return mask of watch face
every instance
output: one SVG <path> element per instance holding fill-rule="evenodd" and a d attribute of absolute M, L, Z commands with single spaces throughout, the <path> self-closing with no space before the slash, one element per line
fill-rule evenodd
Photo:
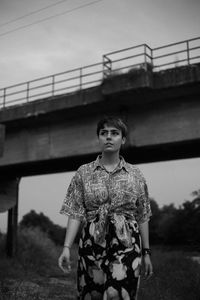
<path fill-rule="evenodd" d="M 151 255 L 151 250 L 146 248 L 145 248 L 143 249 L 142 250 L 142 254 L 143 256 L 147 254 L 150 255 Z"/>

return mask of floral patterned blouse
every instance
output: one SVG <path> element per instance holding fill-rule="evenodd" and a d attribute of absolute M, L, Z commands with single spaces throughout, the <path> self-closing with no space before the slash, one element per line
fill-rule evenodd
<path fill-rule="evenodd" d="M 148 195 L 148 191 L 146 182 L 140 170 L 135 166 L 126 162 L 121 156 L 120 159 L 120 163 L 112 172 L 108 172 L 100 162 L 100 156 L 98 156 L 96 160 L 90 163 L 81 166 L 77 171 L 72 179 L 70 184 L 60 212 L 76 219 L 94 223 L 93 230 L 93 234 L 97 243 L 102 241 L 105 237 L 107 225 L 109 220 L 115 224 L 116 230 L 118 237 L 127 247 L 131 242 L 130 234 L 127 230 L 127 222 L 130 220 L 135 220 L 140 224 L 149 220 L 151 213 L 150 203 Z"/>

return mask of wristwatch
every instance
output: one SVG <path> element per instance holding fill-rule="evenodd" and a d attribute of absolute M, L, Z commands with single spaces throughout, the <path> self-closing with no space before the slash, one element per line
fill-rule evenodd
<path fill-rule="evenodd" d="M 142 251 L 142 255 L 145 256 L 147 254 L 151 256 L 151 252 L 150 248 L 143 248 Z"/>

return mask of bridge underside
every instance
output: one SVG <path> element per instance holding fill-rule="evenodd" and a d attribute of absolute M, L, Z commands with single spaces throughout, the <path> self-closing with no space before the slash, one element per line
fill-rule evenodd
<path fill-rule="evenodd" d="M 129 133 L 123 155 L 129 161 L 135 164 L 196 157 L 200 156 L 200 82 L 164 88 L 154 89 L 147 87 L 111 92 L 108 86 L 94 88 L 74 95 L 68 95 L 55 99 L 31 103 L 2 112 L 0 118 L 5 126 L 5 133 L 1 133 L 3 144 L 0 160 L 0 172 L 3 177 L 17 177 L 40 174 L 71 171 L 76 169 L 79 165 L 93 160 L 99 152 L 98 141 L 96 134 L 96 122 L 105 114 L 115 114 L 120 116 L 127 122 Z"/>
<path fill-rule="evenodd" d="M 200 140 L 191 140 L 193 141 L 182 142 L 170 144 L 165 144 L 157 146 L 149 146 L 137 148 L 138 147 L 128 147 L 120 152 L 125 158 L 129 162 L 135 164 L 149 163 L 163 161 L 200 157 Z M 96 153 L 78 156 L 73 156 L 64 158 L 52 159 L 50 163 L 48 160 L 33 162 L 19 164 L 7 166 L 1 168 L 1 173 L 3 178 L 12 178 L 28 176 L 54 173 L 74 171 L 82 164 L 95 160 L 99 152 Z"/>

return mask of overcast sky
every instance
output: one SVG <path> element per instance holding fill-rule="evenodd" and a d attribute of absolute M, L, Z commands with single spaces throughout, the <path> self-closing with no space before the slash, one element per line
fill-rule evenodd
<path fill-rule="evenodd" d="M 0 84 L 1 88 L 40 77 L 102 61 L 102 54 L 144 43 L 153 48 L 159 46 L 200 36 L 200 0 L 104 0 L 100 1 L 90 0 L 67 0 L 63 1 L 55 0 L 0 0 Z M 199 176 L 200 170 L 200 159 L 192 159 L 185 161 L 178 161 L 144 165 L 140 166 L 149 184 L 150 195 L 155 198 L 160 205 L 171 203 L 181 204 L 184 200 L 190 198 L 190 193 L 194 190 L 200 188 Z M 64 174 L 25 178 L 20 181 L 19 219 L 32 208 L 38 212 L 42 211 L 58 224 L 64 224 L 65 220 L 58 213 L 65 192 L 72 174 Z M 0 229 L 5 230 L 6 214 L 1 214 Z"/>

